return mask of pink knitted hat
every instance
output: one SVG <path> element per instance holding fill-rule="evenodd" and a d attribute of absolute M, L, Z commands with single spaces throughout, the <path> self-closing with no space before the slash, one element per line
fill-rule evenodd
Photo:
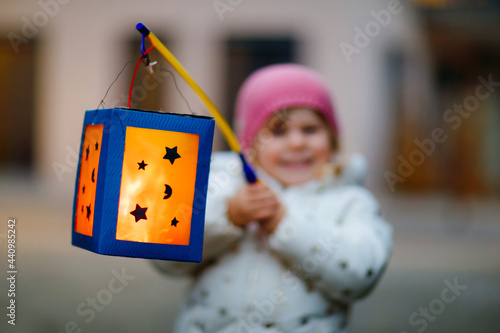
<path fill-rule="evenodd" d="M 258 131 L 265 123 L 269 116 L 285 108 L 294 107 L 312 107 L 324 116 L 334 133 L 339 134 L 328 86 L 324 78 L 314 71 L 306 67 L 294 64 L 279 64 L 269 66 L 258 70 L 248 77 L 240 89 L 236 102 L 236 130 L 243 149 L 247 149 L 251 146 Z"/>

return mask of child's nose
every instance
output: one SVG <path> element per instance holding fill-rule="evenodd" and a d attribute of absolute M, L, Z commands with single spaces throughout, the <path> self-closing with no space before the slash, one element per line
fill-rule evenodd
<path fill-rule="evenodd" d="M 298 131 L 293 131 L 289 133 L 288 138 L 288 145 L 293 148 L 299 148 L 303 147 L 305 143 L 305 139 L 303 134 Z"/>

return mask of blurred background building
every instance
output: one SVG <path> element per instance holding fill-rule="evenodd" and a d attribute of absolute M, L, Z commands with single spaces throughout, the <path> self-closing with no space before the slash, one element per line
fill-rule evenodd
<path fill-rule="evenodd" d="M 136 22 L 144 22 L 166 44 L 230 121 L 236 90 L 247 75 L 258 68 L 276 62 L 299 62 L 323 73 L 331 85 L 341 126 L 341 147 L 346 158 L 356 151 L 366 156 L 370 167 L 366 186 L 376 194 L 385 216 L 395 225 L 395 253 L 384 279 L 373 295 L 354 308 L 350 332 L 500 332 L 500 259 L 500 130 L 500 4 L 491 0 L 368 0 L 340 1 L 260 0 L 160 1 L 2 0 L 0 15 L 0 213 L 0 246 L 5 248 L 7 218 L 18 218 L 18 332 L 64 332 L 72 321 L 84 332 L 169 332 L 190 281 L 161 276 L 143 260 L 98 256 L 70 246 L 72 203 L 83 113 L 98 106 L 118 73 L 126 66 L 105 97 L 104 107 L 125 106 L 135 59 L 139 56 L 140 35 L 135 29 Z M 207 114 L 196 95 L 154 50 L 150 59 L 157 62 L 153 74 L 140 68 L 133 94 L 133 106 L 146 109 Z M 107 286 L 115 271 L 124 268 L 136 278 L 93 318 L 77 314 L 78 306 Z M 424 325 L 411 315 L 439 299 L 446 282 L 456 279 L 469 288 Z M 225 143 L 217 132 L 214 149 L 226 149 Z M 15 331 L 2 320 L 0 332 Z M 5 280 L 0 283 L 2 296 L 7 288 Z M 7 298 L 1 296 L 0 304 L 3 309 Z"/>

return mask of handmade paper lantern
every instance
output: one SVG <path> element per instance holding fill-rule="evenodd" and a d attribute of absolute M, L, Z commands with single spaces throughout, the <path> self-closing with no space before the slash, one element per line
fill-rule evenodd
<path fill-rule="evenodd" d="M 87 111 L 85 115 L 79 164 L 75 189 L 73 221 L 72 244 L 100 254 L 200 262 L 202 253 L 206 194 L 215 120 L 210 117 L 129 109 L 113 108 Z"/>

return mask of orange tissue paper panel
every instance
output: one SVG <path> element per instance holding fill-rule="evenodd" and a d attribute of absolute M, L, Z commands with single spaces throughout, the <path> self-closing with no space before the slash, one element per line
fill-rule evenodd
<path fill-rule="evenodd" d="M 96 188 L 101 147 L 104 125 L 87 125 L 85 129 L 84 140 L 82 146 L 82 151 L 80 167 L 80 176 L 79 180 L 77 201 L 75 221 L 75 231 L 85 235 L 92 236 L 94 217 L 94 210 L 96 194 Z"/>
<path fill-rule="evenodd" d="M 199 135 L 187 133 L 131 127 L 127 127 L 126 133 L 116 235 L 116 240 L 179 245 L 189 245 L 192 211 L 195 188 L 199 140 Z"/>

